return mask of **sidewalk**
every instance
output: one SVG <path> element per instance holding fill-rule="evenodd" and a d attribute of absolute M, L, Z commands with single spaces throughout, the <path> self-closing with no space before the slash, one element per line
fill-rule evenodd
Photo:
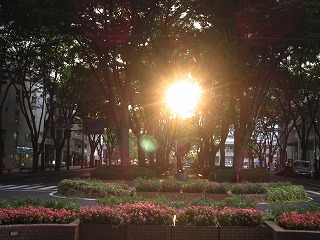
<path fill-rule="evenodd" d="M 41 174 L 46 173 L 51 173 L 55 172 L 54 169 L 50 170 L 48 168 L 44 171 L 40 171 L 40 169 L 38 172 L 34 173 L 28 170 L 29 169 L 23 169 L 21 172 L 19 168 L 14 168 L 16 169 L 12 169 L 8 172 L 7 170 L 3 171 L 3 174 L 0 178 L 3 177 L 21 176 L 25 176 Z M 71 166 L 70 165 L 69 170 L 65 167 L 58 172 L 70 171 L 75 170 L 80 170 L 81 168 L 81 166 Z"/>

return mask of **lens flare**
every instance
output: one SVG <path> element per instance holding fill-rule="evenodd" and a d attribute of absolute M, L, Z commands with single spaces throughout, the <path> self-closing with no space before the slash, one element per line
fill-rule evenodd
<path fill-rule="evenodd" d="M 193 113 L 201 98 L 202 89 L 201 88 L 198 84 L 194 82 L 184 81 L 179 81 L 172 85 L 169 89 L 166 96 L 166 102 L 173 112 L 177 114 L 178 116 L 182 118 L 186 118 L 192 116 Z"/>
<path fill-rule="evenodd" d="M 146 135 L 142 137 L 140 141 L 140 145 L 142 149 L 146 152 L 155 152 L 158 148 L 158 144 L 156 140 L 152 137 L 148 135 Z"/>

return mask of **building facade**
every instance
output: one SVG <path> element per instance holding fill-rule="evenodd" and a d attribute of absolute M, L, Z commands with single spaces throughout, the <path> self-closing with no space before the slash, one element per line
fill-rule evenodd
<path fill-rule="evenodd" d="M 2 124 L 2 129 L 4 129 L 4 133 L 2 137 L 4 141 L 4 152 L 3 157 L 5 169 L 24 168 L 31 168 L 33 160 L 33 151 L 30 131 L 25 118 L 21 111 L 20 101 L 19 98 L 21 95 L 21 90 L 11 86 L 5 99 L 4 98 L 6 84 L 4 81 L 1 85 L 0 95 L 0 99 L 4 100 L 1 114 Z M 67 147 L 69 145 L 70 161 L 70 165 L 80 165 L 82 159 L 86 160 L 87 156 L 90 151 L 87 137 L 81 127 L 80 123 L 71 125 L 71 134 L 69 144 L 65 144 L 63 149 L 62 158 L 63 163 L 67 160 Z M 58 136 L 62 136 L 64 131 L 66 130 L 66 127 L 62 125 L 54 128 L 45 138 L 43 151 L 39 158 L 38 164 L 40 167 L 42 161 L 45 167 L 55 164 L 56 155 L 53 138 L 51 137 L 52 132 Z M 33 106 L 32 114 L 33 114 L 36 125 L 40 131 L 39 144 L 42 140 L 43 134 L 42 130 L 47 119 L 43 116 L 43 112 L 47 112 L 46 105 L 40 106 L 39 100 L 43 96 L 41 92 L 34 91 L 34 93 L 31 97 L 30 101 Z M 59 109 L 54 109 L 54 119 L 58 119 L 60 114 Z"/>

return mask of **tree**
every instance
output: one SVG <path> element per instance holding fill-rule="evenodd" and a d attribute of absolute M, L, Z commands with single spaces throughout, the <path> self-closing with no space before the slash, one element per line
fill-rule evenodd
<path fill-rule="evenodd" d="M 107 163 L 109 165 L 111 165 L 112 155 L 114 151 L 114 150 L 118 144 L 114 129 L 112 125 L 110 125 L 105 128 L 105 131 L 103 135 L 103 139 L 107 146 L 107 152 L 108 150 L 107 159 L 108 160 Z"/>
<path fill-rule="evenodd" d="M 54 142 L 56 153 L 56 158 L 55 171 L 60 171 L 62 160 L 62 152 L 67 141 L 66 165 L 69 170 L 70 162 L 70 156 L 69 149 L 72 125 L 77 116 L 78 118 L 84 110 L 83 109 L 86 105 L 91 103 L 88 89 L 91 85 L 87 75 L 87 70 L 80 64 L 74 62 L 76 58 L 72 54 L 72 49 L 71 47 L 64 49 L 65 45 L 62 49 L 54 51 L 68 56 L 64 58 L 62 55 L 59 61 L 64 63 L 59 70 L 57 68 L 56 78 L 52 80 L 52 87 L 49 92 L 52 106 L 52 110 L 59 114 L 58 117 L 52 113 L 50 120 L 52 133 L 51 134 Z M 68 51 L 70 55 L 67 54 Z"/>
<path fill-rule="evenodd" d="M 4 65 L 8 79 L 13 85 L 17 92 L 17 96 L 19 100 L 22 113 L 26 121 L 30 131 L 33 150 L 33 163 L 32 170 L 37 172 L 39 156 L 42 152 L 48 128 L 47 120 L 52 112 L 48 109 L 49 104 L 46 93 L 46 82 L 50 81 L 53 59 L 47 56 L 48 45 L 54 45 L 56 38 L 51 39 L 51 35 L 54 35 L 55 31 L 48 31 L 50 24 L 58 22 L 53 16 L 59 8 L 52 8 L 52 1 L 47 1 L 46 4 L 41 4 L 41 1 L 15 1 L 15 2 L 4 0 L 0 4 L 1 14 L 1 25 L 6 32 L 4 36 L 8 38 L 6 51 L 4 53 L 5 58 Z M 37 120 L 34 115 L 37 110 L 39 118 Z"/>
<path fill-rule="evenodd" d="M 314 123 L 316 122 L 319 105 L 319 87 L 320 87 L 317 75 L 314 75 L 314 71 L 317 71 L 319 58 L 314 54 L 314 59 L 311 58 L 309 49 L 300 48 L 295 54 L 292 54 L 290 60 L 286 61 L 287 73 L 278 86 L 281 87 L 285 101 L 286 107 L 289 111 L 291 122 L 292 120 L 292 125 L 296 131 L 300 140 L 301 148 L 301 159 L 307 160 L 308 149 L 311 143 L 309 141 L 311 131 L 314 127 Z"/>
<path fill-rule="evenodd" d="M 302 9 L 296 9 L 296 1 L 229 1 L 227 10 L 223 1 L 204 1 L 200 10 L 205 16 L 201 22 L 203 27 L 203 32 L 207 34 L 208 38 L 214 44 L 210 44 L 217 54 L 218 58 L 210 61 L 210 66 L 218 72 L 220 76 L 220 84 L 227 86 L 231 89 L 232 93 L 230 101 L 230 107 L 234 109 L 232 115 L 233 117 L 232 122 L 234 130 L 235 147 L 234 152 L 234 166 L 236 170 L 241 169 L 246 148 L 257 120 L 261 112 L 261 108 L 266 100 L 267 94 L 274 81 L 281 62 L 284 59 L 290 54 L 290 46 L 294 45 L 305 44 L 302 42 L 294 42 L 289 39 L 302 33 L 297 24 L 301 24 Z M 305 14 L 305 18 L 311 17 Z"/>

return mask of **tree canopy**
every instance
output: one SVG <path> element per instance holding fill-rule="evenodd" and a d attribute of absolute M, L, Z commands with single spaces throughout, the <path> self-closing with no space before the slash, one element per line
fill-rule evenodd
<path fill-rule="evenodd" d="M 199 161 L 203 166 L 205 161 L 214 162 L 214 157 L 219 149 L 223 151 L 229 131 L 234 131 L 234 166 L 236 170 L 241 169 L 248 145 L 259 120 L 263 119 L 266 105 L 275 94 L 269 93 L 278 86 L 284 99 L 290 92 L 288 87 L 303 86 L 293 97 L 297 104 L 288 106 L 293 112 L 303 101 L 300 96 L 307 98 L 308 108 L 303 108 L 314 126 L 316 121 L 319 97 L 312 89 L 319 86 L 318 62 L 319 58 L 319 33 L 320 21 L 318 17 L 320 6 L 318 1 L 287 0 L 283 1 L 215 0 L 68 0 L 31 1 L 21 0 L 16 1 L 2 0 L 0 4 L 2 41 L 6 43 L 2 47 L 1 51 L 13 52 L 20 57 L 28 57 L 32 71 L 36 71 L 36 63 L 44 68 L 36 73 L 44 73 L 20 81 L 55 81 L 50 74 L 56 71 L 57 67 L 64 68 L 61 72 L 61 79 L 74 64 L 79 65 L 81 70 L 76 77 L 86 79 L 86 83 L 98 92 L 97 97 L 99 104 L 92 103 L 91 113 L 87 112 L 81 114 L 94 116 L 92 111 L 108 113 L 111 117 L 119 146 L 122 164 L 127 166 L 130 162 L 129 153 L 129 128 L 138 139 L 148 133 L 160 144 L 155 153 L 158 164 L 167 164 L 166 157 L 172 148 L 172 141 L 176 136 L 173 116 L 167 112 L 163 101 L 164 91 L 172 81 L 191 74 L 204 89 L 203 101 L 194 119 L 198 128 L 198 142 L 203 155 Z M 39 51 L 26 53 L 20 51 L 16 44 L 25 49 L 29 46 L 36 46 Z M 75 101 L 74 110 L 85 105 L 87 110 L 90 103 L 82 103 L 84 96 Z M 9 59 L 1 62 L 8 64 L 14 63 Z M 19 68 L 13 67 L 17 77 Z M 143 162 L 143 154 L 138 158 Z M 68 81 L 73 84 L 69 74 Z M 279 87 L 280 80 L 285 83 Z M 302 115 L 302 110 L 297 113 Z"/>

